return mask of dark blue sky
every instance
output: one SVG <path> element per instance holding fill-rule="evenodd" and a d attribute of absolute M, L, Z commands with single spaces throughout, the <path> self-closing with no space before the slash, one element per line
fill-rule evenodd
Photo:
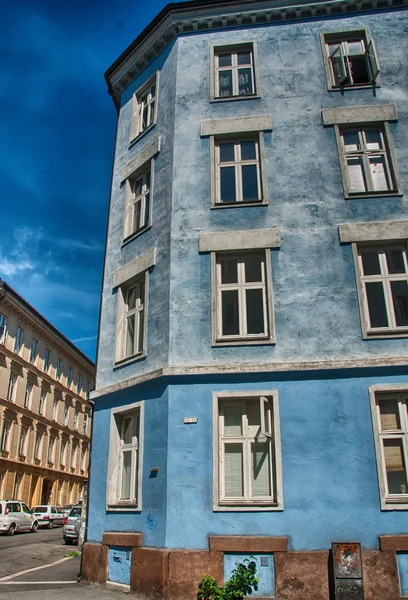
<path fill-rule="evenodd" d="M 0 190 L 1 206 L 0 275 L 89 356 L 94 360 L 99 311 L 99 302 L 116 120 L 116 113 L 102 74 L 168 2 L 162 0 L 1 0 L 0 37 Z"/>

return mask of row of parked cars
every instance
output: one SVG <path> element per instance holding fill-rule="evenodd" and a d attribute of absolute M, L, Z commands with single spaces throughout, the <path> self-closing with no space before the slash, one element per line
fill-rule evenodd
<path fill-rule="evenodd" d="M 15 500 L 0 500 L 0 533 L 6 534 L 11 536 L 17 531 L 26 531 L 33 532 L 37 531 L 38 527 L 46 527 L 50 529 L 57 525 L 63 525 L 63 539 L 66 544 L 70 544 L 78 540 L 82 505 L 66 505 L 61 508 L 54 505 L 43 505 L 35 506 L 31 509 L 23 502 Z"/>

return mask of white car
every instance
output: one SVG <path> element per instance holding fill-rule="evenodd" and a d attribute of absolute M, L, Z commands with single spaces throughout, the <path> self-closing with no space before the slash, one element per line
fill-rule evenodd
<path fill-rule="evenodd" d="M 38 527 L 38 522 L 27 505 L 20 501 L 12 500 L 0 500 L 0 532 L 11 536 L 17 531 L 27 530 L 25 531 L 35 532 Z"/>
<path fill-rule="evenodd" d="M 50 530 L 55 525 L 63 525 L 64 521 L 64 514 L 61 509 L 54 505 L 39 505 L 32 508 L 34 518 L 38 521 L 38 525 L 44 527 L 48 527 Z"/>

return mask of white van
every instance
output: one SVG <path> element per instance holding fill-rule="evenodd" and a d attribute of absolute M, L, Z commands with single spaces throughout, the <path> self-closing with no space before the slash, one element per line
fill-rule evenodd
<path fill-rule="evenodd" d="M 38 527 L 38 520 L 33 516 L 32 512 L 28 506 L 22 502 L 14 500 L 0 500 L 0 532 L 11 536 L 17 531 L 27 530 L 25 531 L 35 532 Z"/>

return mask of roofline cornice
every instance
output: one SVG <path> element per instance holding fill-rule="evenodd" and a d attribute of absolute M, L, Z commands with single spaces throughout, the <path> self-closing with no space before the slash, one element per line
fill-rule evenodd
<path fill-rule="evenodd" d="M 124 88 L 173 40 L 180 34 L 218 30 L 226 30 L 239 27 L 262 25 L 273 23 L 322 18 L 393 9 L 408 7 L 408 0 L 318 0 L 314 2 L 298 0 L 221 0 L 217 2 L 210 0 L 194 0 L 189 2 L 172 3 L 167 5 L 122 54 L 105 73 L 108 90 L 118 109 L 120 104 L 120 96 Z"/>

